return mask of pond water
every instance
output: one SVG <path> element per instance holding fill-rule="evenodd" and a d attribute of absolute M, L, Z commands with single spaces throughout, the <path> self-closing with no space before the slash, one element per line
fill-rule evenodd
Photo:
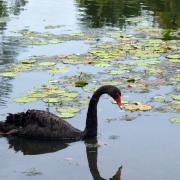
<path fill-rule="evenodd" d="M 43 141 L 0 137 L 0 179 L 7 180 L 23 179 L 66 180 L 102 179 L 141 180 L 179 180 L 180 174 L 180 144 L 178 140 L 180 136 L 180 119 L 179 115 L 180 107 L 179 96 L 180 86 L 179 82 L 180 42 L 180 1 L 176 0 L 161 1 L 147 0 L 130 0 L 126 1 L 120 0 L 115 1 L 111 0 L 41 0 L 37 1 L 33 0 L 10 0 L 0 0 L 0 120 L 4 121 L 8 114 L 34 109 L 48 110 L 62 117 L 76 127 L 80 129 L 84 129 L 89 98 L 95 90 L 102 85 L 109 84 L 115 85 L 121 89 L 124 107 L 121 112 L 108 96 L 102 96 L 98 106 L 98 139 L 68 143 Z M 58 108 L 66 109 L 70 107 L 76 107 L 78 112 L 74 113 L 68 113 L 59 112 Z M 75 82 L 81 79 L 89 84 L 84 87 L 75 87 Z"/>

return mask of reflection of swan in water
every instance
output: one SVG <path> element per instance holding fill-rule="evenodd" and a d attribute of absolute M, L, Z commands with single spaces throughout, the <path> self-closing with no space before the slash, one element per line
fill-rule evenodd
<path fill-rule="evenodd" d="M 43 141 L 32 139 L 28 139 L 28 140 L 23 138 L 13 137 L 9 137 L 8 139 L 7 137 L 9 144 L 9 148 L 13 148 L 16 152 L 20 151 L 25 155 L 35 155 L 49 153 L 58 151 L 66 148 L 69 145 L 66 143 L 60 143 L 56 141 Z"/>
<path fill-rule="evenodd" d="M 16 152 L 20 151 L 25 155 L 33 155 L 49 153 L 58 151 L 64 149 L 68 147 L 68 144 L 57 141 L 43 141 L 31 139 L 27 139 L 14 137 L 10 137 L 12 138 L 7 138 L 9 145 L 9 147 L 14 149 Z M 97 140 L 98 139 L 94 138 L 85 141 L 86 147 L 86 151 L 89 168 L 94 180 L 103 180 L 105 179 L 101 177 L 97 166 L 97 159 L 98 153 Z M 121 178 L 121 174 L 122 166 L 121 166 L 110 180 L 120 180 Z"/>
<path fill-rule="evenodd" d="M 98 169 L 97 165 L 98 149 L 97 138 L 92 138 L 94 139 L 89 139 L 85 141 L 86 145 L 86 151 L 89 167 L 89 168 L 94 180 L 105 180 L 105 179 L 101 177 L 99 172 Z M 109 179 L 111 180 L 120 180 L 121 178 L 121 176 L 122 166 L 120 167 L 119 168 L 115 174 L 112 178 Z"/>

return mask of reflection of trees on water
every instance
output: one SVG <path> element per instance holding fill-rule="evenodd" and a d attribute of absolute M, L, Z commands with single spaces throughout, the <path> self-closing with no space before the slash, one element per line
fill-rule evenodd
<path fill-rule="evenodd" d="M 4 65 L 6 64 L 13 63 L 15 59 L 18 54 L 18 48 L 20 48 L 18 39 L 14 37 L 6 36 L 4 34 L 5 28 L 6 30 L 7 23 L 10 17 L 10 15 L 18 15 L 22 9 L 22 7 L 28 2 L 24 0 L 10 0 L 2 1 L 0 0 L 0 65 Z M 4 103 L 6 97 L 7 99 L 9 92 L 11 92 L 12 86 L 10 82 L 10 80 L 13 78 L 4 78 L 0 77 L 0 106 L 4 104 L 6 104 Z"/>
<path fill-rule="evenodd" d="M 21 10 L 23 10 L 23 7 L 26 5 L 27 1 L 28 0 L 8 0 L 9 11 L 10 13 L 15 15 L 19 15 Z"/>
<path fill-rule="evenodd" d="M 166 28 L 174 28 L 178 26 L 179 28 L 180 24 L 180 1 L 178 0 L 165 0 L 167 1 L 162 0 L 156 1 L 158 0 L 115 0 L 117 1 L 111 0 L 76 0 L 78 6 L 80 11 L 83 11 L 83 15 L 82 15 L 80 20 L 88 26 L 98 28 L 96 27 L 101 27 L 105 25 L 116 26 L 122 27 L 125 23 L 125 18 L 134 16 L 138 16 L 141 14 L 141 10 L 143 9 L 147 9 L 153 11 L 156 16 L 158 16 L 157 20 L 161 27 Z"/>
<path fill-rule="evenodd" d="M 7 17 L 8 12 L 7 11 L 6 5 L 5 5 L 4 1 L 0 1 L 0 30 L 4 28 L 3 27 L 7 26 L 6 25 L 6 22 L 3 21 L 3 17 Z"/>
<path fill-rule="evenodd" d="M 149 5 L 152 11 L 153 9 L 155 16 L 159 17 L 157 19 L 157 20 L 161 27 L 164 28 L 173 28 L 180 27 L 180 1 L 178 0 L 165 0 L 167 1 L 162 0 L 156 1 L 158 0 L 145 0 L 145 3 L 147 3 L 148 7 Z"/>
<path fill-rule="evenodd" d="M 18 15 L 22 9 L 22 7 L 28 2 L 24 0 L 9 0 L 7 1 L 0 1 L 0 64 L 6 64 L 12 62 L 17 55 L 17 48 L 19 44 L 18 39 L 17 39 L 14 37 L 4 36 L 4 30 L 6 29 L 7 23 L 11 14 L 16 15 Z"/>
<path fill-rule="evenodd" d="M 19 152 L 19 151 L 23 152 L 24 155 L 36 155 L 41 154 L 50 153 L 62 150 L 68 147 L 68 144 L 66 143 L 61 142 L 57 141 L 46 141 L 29 139 L 13 137 L 8 137 L 10 138 L 7 138 L 9 144 L 9 148 L 11 148 L 15 150 L 15 152 Z M 94 138 L 85 141 L 87 158 L 89 169 L 94 180 L 104 180 L 106 179 L 102 178 L 99 172 L 97 164 L 98 154 L 98 147 L 97 140 L 98 139 Z M 120 167 L 112 177 L 110 180 L 119 180 L 121 179 L 121 175 L 122 167 Z"/>
<path fill-rule="evenodd" d="M 23 11 L 23 6 L 25 6 L 27 2 L 26 0 L 1 0 L 0 3 L 0 30 L 6 29 L 5 28 L 7 24 L 8 17 L 12 14 L 13 15 L 19 15 L 21 11 L 22 9 Z"/>
<path fill-rule="evenodd" d="M 3 107 L 6 103 L 6 99 L 8 96 L 8 95 L 12 90 L 12 84 L 10 83 L 10 79 L 13 79 L 11 78 L 1 78 L 0 76 L 0 110 L 2 105 Z"/>
<path fill-rule="evenodd" d="M 83 7 L 83 11 L 84 13 L 81 18 L 81 21 L 85 22 L 88 26 L 98 28 L 96 27 L 101 27 L 104 25 L 116 26 L 120 26 L 120 27 L 124 24 L 125 20 L 125 17 L 137 16 L 140 15 L 140 0 L 129 1 L 125 0 L 115 0 L 117 1 L 111 0 L 75 0 L 78 2 L 77 3 L 82 10 Z"/>

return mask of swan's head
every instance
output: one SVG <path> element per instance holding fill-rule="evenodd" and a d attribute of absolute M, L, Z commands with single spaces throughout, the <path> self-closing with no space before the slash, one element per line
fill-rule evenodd
<path fill-rule="evenodd" d="M 120 108 L 121 110 L 122 108 L 121 95 L 121 91 L 116 87 L 115 86 L 111 86 L 111 88 L 109 90 L 109 95 L 115 100 L 117 104 Z"/>

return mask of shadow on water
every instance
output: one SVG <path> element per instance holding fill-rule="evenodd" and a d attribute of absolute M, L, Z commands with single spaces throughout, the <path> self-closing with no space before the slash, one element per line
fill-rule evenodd
<path fill-rule="evenodd" d="M 55 141 L 41 141 L 37 140 L 20 138 L 14 137 L 7 137 L 8 142 L 9 144 L 9 148 L 14 149 L 15 152 L 19 152 L 20 151 L 25 155 L 36 155 L 50 153 L 62 150 L 68 147 L 69 146 L 68 143 L 66 143 Z M 106 179 L 102 178 L 100 174 L 97 166 L 98 152 L 98 145 L 97 138 L 92 138 L 94 139 L 89 139 L 84 142 L 86 147 L 87 161 L 88 161 L 89 169 L 94 180 L 104 180 Z M 108 178 L 111 180 L 121 180 L 121 176 L 122 166 L 120 166 L 116 172 L 112 177 L 113 178 Z"/>

